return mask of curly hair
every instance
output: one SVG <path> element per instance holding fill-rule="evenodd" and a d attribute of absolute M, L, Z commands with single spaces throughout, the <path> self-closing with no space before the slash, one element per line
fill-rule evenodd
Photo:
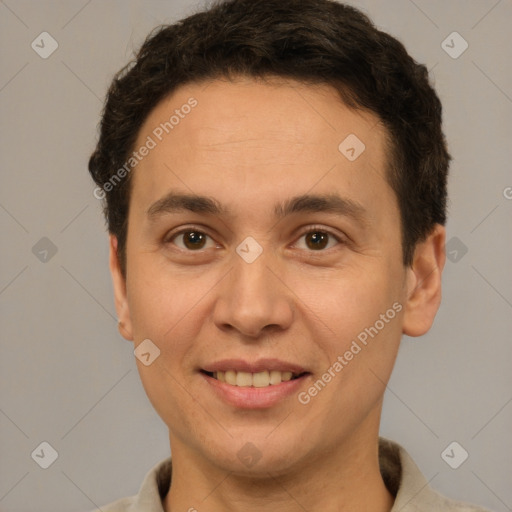
<path fill-rule="evenodd" d="M 378 116 L 387 130 L 390 155 L 387 163 L 386 178 L 396 195 L 401 217 L 403 265 L 411 265 L 416 244 L 426 238 L 436 223 L 446 224 L 447 176 L 450 159 L 442 129 L 442 108 L 439 98 L 430 83 L 426 67 L 416 62 L 397 39 L 377 29 L 367 16 L 353 7 L 330 0 L 227 0 L 214 2 L 210 8 L 192 15 L 174 24 L 157 27 L 146 39 L 135 58 L 115 75 L 107 95 L 102 115 L 99 140 L 89 162 L 89 171 L 100 190 L 109 231 L 117 237 L 121 270 L 126 271 L 125 251 L 130 195 L 130 175 L 112 187 L 111 177 L 124 165 L 133 149 L 139 130 L 152 110 L 178 87 L 188 83 L 240 76 L 257 78 L 282 77 L 308 84 L 326 84 L 335 87 L 342 102 L 352 108 L 366 110 Z"/>

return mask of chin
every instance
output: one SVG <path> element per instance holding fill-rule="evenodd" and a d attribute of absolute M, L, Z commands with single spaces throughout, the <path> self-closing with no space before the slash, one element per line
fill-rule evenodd
<path fill-rule="evenodd" d="M 262 478 L 267 478 L 271 475 L 276 476 L 290 472 L 293 468 L 299 464 L 302 457 L 292 442 L 288 439 L 278 439 L 271 442 L 263 436 L 240 435 L 233 437 L 230 442 L 222 446 L 217 446 L 213 453 L 208 454 L 211 462 L 221 469 L 243 477 Z M 268 436 L 268 430 L 265 435 Z"/>

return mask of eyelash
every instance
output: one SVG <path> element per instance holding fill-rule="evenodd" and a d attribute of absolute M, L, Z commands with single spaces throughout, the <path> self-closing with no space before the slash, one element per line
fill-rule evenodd
<path fill-rule="evenodd" d="M 297 241 L 306 235 L 313 233 L 322 233 L 326 234 L 330 237 L 335 239 L 338 244 L 346 244 L 347 240 L 327 229 L 323 227 L 314 225 L 309 227 L 298 236 Z M 191 225 L 167 236 L 163 240 L 164 244 L 170 244 L 176 238 L 181 235 L 191 232 L 195 232 L 206 236 L 212 240 L 214 239 L 200 227 Z M 201 253 L 205 249 L 200 249 L 196 251 L 193 250 L 178 248 L 182 251 L 192 253 Z M 326 252 L 334 247 L 327 248 L 329 249 L 310 250 L 307 252 L 315 253 Z"/>
<path fill-rule="evenodd" d="M 163 239 L 164 244 L 170 244 L 173 240 L 179 236 L 188 233 L 193 232 L 208 236 L 212 241 L 214 239 L 209 234 L 204 231 L 204 228 L 199 228 L 201 227 L 191 225 L 167 236 Z M 201 250 L 194 251 L 180 248 L 179 248 L 179 250 L 192 253 L 196 252 L 199 253 L 203 251 Z"/>

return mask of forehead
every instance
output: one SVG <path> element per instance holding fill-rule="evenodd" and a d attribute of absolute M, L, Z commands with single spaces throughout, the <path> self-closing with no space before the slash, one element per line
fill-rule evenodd
<path fill-rule="evenodd" d="M 133 200 L 147 205 L 172 189 L 200 194 L 214 194 L 223 202 L 237 204 L 264 202 L 266 197 L 278 195 L 284 200 L 287 195 L 300 195 L 312 190 L 325 193 L 341 187 L 345 195 L 363 192 L 361 199 L 372 202 L 372 195 L 394 203 L 394 196 L 385 177 L 387 158 L 386 130 L 374 114 L 348 108 L 341 100 L 336 90 L 326 85 L 307 85 L 287 80 L 257 81 L 246 77 L 235 81 L 217 80 L 200 84 L 188 84 L 179 88 L 152 111 L 141 128 L 135 145 L 136 149 L 148 143 L 153 147 L 138 164 L 132 177 Z"/>

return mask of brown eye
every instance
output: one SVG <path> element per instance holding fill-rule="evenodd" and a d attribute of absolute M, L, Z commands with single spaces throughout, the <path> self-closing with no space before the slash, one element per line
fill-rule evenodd
<path fill-rule="evenodd" d="M 204 234 L 195 231 L 191 231 L 183 234 L 183 241 L 185 246 L 190 249 L 202 249 L 205 244 L 206 239 Z"/>
<path fill-rule="evenodd" d="M 214 242 L 209 235 L 197 230 L 191 229 L 184 230 L 174 235 L 168 242 L 174 244 L 181 249 L 189 251 L 197 251 L 215 246 Z"/>
<path fill-rule="evenodd" d="M 312 251 L 321 252 L 321 251 L 330 249 L 343 243 L 342 239 L 338 236 L 326 230 L 315 228 L 310 228 L 310 230 L 302 234 L 295 244 L 295 247 L 311 252 Z"/>
<path fill-rule="evenodd" d="M 308 248 L 314 250 L 319 250 L 324 249 L 327 245 L 329 241 L 329 234 L 324 232 L 316 231 L 305 234 L 305 241 Z"/>

